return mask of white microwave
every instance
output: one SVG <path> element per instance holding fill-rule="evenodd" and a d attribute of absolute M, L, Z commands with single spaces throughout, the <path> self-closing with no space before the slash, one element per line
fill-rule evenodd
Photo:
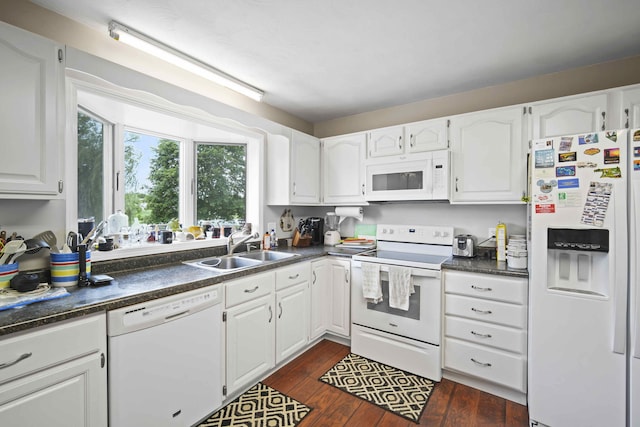
<path fill-rule="evenodd" d="M 406 156 L 394 157 L 393 160 L 387 159 L 376 159 L 366 164 L 366 186 L 365 197 L 367 201 L 392 201 L 415 200 L 449 200 L 449 170 L 450 156 L 448 150 L 439 150 Z"/>

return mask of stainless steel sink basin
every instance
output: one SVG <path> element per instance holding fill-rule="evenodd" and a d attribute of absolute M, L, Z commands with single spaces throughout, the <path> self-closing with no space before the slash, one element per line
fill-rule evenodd
<path fill-rule="evenodd" d="M 263 261 L 275 261 L 290 258 L 298 255 L 299 254 L 288 253 L 269 251 L 258 251 L 256 252 L 250 252 L 239 254 L 236 256 L 246 259 L 256 260 Z"/>
<path fill-rule="evenodd" d="M 250 259 L 246 259 L 235 256 L 229 257 L 211 258 L 199 262 L 202 266 L 225 270 L 230 270 L 248 267 L 257 265 L 261 264 L 261 261 Z"/>
<path fill-rule="evenodd" d="M 257 251 L 230 255 L 196 260 L 184 262 L 185 264 L 210 270 L 221 274 L 257 266 L 266 263 L 274 262 L 300 255 L 296 254 L 269 251 Z"/>

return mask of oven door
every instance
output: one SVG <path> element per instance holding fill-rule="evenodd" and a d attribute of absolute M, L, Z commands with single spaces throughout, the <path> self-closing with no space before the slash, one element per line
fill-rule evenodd
<path fill-rule="evenodd" d="M 361 326 L 369 327 L 405 337 L 436 345 L 440 345 L 441 315 L 441 272 L 437 270 L 411 268 L 415 293 L 409 298 L 409 307 L 407 311 L 389 307 L 389 265 L 381 264 L 380 275 L 383 297 L 383 301 L 377 304 L 370 303 L 364 299 L 362 290 L 363 278 L 361 262 L 352 260 L 352 283 L 351 290 L 352 322 Z"/>

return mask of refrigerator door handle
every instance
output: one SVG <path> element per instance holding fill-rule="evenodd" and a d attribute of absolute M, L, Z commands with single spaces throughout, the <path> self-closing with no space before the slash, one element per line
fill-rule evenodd
<path fill-rule="evenodd" d="M 629 277 L 630 281 L 630 287 L 629 291 L 631 291 L 631 287 L 635 287 L 634 292 L 630 293 L 631 298 L 630 305 L 630 317 L 629 326 L 631 328 L 631 342 L 633 345 L 631 357 L 640 359 L 640 282 L 638 262 L 639 255 L 637 238 L 632 238 L 630 241 L 629 267 L 630 271 Z M 634 207 L 630 211 L 630 215 L 640 212 L 640 180 L 636 179 L 632 179 L 629 183 L 630 187 L 629 196 L 629 205 Z M 631 236 L 637 236 L 640 231 L 636 221 L 630 223 L 631 227 Z"/>

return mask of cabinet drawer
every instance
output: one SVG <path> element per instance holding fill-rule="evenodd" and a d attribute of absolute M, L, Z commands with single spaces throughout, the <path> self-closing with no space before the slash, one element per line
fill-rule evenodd
<path fill-rule="evenodd" d="M 273 272 L 267 272 L 267 273 L 252 275 L 246 278 L 240 279 L 226 283 L 226 308 L 231 307 L 269 294 L 274 291 L 274 285 L 275 277 Z"/>
<path fill-rule="evenodd" d="M 524 356 L 513 355 L 486 347 L 464 342 L 448 337 L 445 341 L 444 356 L 444 367 L 491 381 L 523 392 L 526 391 L 526 360 Z"/>
<path fill-rule="evenodd" d="M 20 376 L 57 364 L 106 349 L 106 321 L 104 313 L 62 323 L 51 326 L 43 327 L 32 331 L 11 335 L 7 338 L 0 340 L 0 364 L 8 364 L 0 370 L 0 384 Z"/>
<path fill-rule="evenodd" d="M 276 291 L 303 282 L 308 282 L 310 274 L 309 273 L 310 267 L 308 262 L 303 262 L 291 266 L 278 269 L 275 273 L 276 277 Z"/>
<path fill-rule="evenodd" d="M 445 314 L 458 316 L 488 322 L 495 323 L 522 329 L 526 329 L 526 306 L 512 304 L 463 296 L 447 294 L 445 297 Z"/>
<path fill-rule="evenodd" d="M 511 328 L 493 324 L 451 316 L 445 316 L 445 336 L 450 337 L 457 338 L 483 345 L 487 345 L 493 347 L 520 354 L 526 354 L 526 348 L 527 336 L 525 330 Z"/>
<path fill-rule="evenodd" d="M 509 277 L 494 275 L 459 272 L 451 272 L 447 271 L 445 274 L 445 292 L 458 294 L 519 304 L 526 304 L 527 300 L 527 279 Z"/>

